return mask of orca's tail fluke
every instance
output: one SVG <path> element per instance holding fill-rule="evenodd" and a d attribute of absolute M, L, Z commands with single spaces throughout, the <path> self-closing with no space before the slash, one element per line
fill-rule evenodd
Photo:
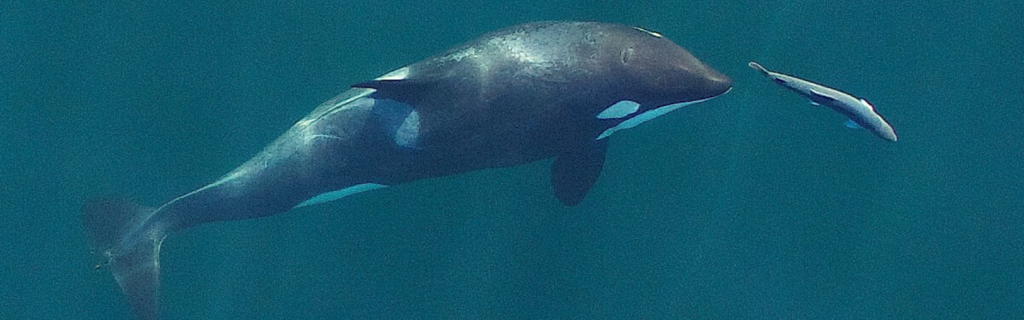
<path fill-rule="evenodd" d="M 106 259 L 116 281 L 128 298 L 132 308 L 137 317 L 143 320 L 158 320 L 159 278 L 159 253 L 161 244 L 168 231 L 166 225 L 152 220 L 156 209 L 137 205 L 127 200 L 113 199 L 100 199 L 85 204 L 82 209 L 83 220 L 90 237 L 92 249 Z"/>

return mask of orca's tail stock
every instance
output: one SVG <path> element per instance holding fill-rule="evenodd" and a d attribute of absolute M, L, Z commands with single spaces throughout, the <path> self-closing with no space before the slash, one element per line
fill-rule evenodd
<path fill-rule="evenodd" d="M 90 239 L 93 252 L 103 256 L 117 283 L 128 298 L 132 308 L 137 317 L 143 320 L 157 320 L 159 305 L 159 255 L 161 243 L 169 231 L 169 225 L 152 220 L 157 210 L 149 207 L 144 207 L 123 199 L 99 199 L 86 203 L 82 208 L 82 216 Z"/>

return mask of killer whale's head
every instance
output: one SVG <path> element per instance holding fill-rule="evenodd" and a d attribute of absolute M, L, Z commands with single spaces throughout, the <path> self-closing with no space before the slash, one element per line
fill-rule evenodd
<path fill-rule="evenodd" d="M 729 78 L 703 63 L 685 49 L 665 38 L 661 34 L 637 27 L 627 30 L 621 30 L 611 50 L 616 54 L 614 63 L 619 71 L 623 87 L 621 91 L 622 97 L 603 109 L 596 117 L 608 124 L 608 128 L 596 138 L 600 140 L 619 130 L 633 127 L 646 121 L 684 106 L 708 100 L 728 92 L 732 86 Z"/>
<path fill-rule="evenodd" d="M 658 33 L 636 27 L 620 39 L 618 51 L 619 65 L 630 85 L 628 92 L 629 98 L 643 104 L 667 104 L 703 100 L 723 94 L 731 88 L 731 79 L 708 66 L 699 60 L 688 51 Z"/>

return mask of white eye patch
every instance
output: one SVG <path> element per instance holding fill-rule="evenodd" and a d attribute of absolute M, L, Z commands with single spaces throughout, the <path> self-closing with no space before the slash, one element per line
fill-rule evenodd
<path fill-rule="evenodd" d="M 625 117 L 638 111 L 640 106 L 637 102 L 626 100 L 622 100 L 610 106 L 597 115 L 597 118 L 602 119 L 615 119 Z"/>

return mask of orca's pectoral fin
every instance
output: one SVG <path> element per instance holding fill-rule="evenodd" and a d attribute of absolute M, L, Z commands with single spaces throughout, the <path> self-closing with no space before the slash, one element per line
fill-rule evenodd
<path fill-rule="evenodd" d="M 117 283 L 128 298 L 131 306 L 137 317 L 144 320 L 159 320 L 158 310 L 159 290 L 159 253 L 161 243 L 167 231 L 159 224 L 146 223 L 155 209 L 132 204 L 128 201 L 104 199 L 87 203 L 82 209 L 84 223 L 95 251 L 105 257 Z M 132 239 L 139 235 L 146 235 L 136 239 Z"/>
<path fill-rule="evenodd" d="M 585 146 L 560 154 L 553 163 L 552 168 L 551 182 L 554 189 L 555 196 L 565 205 L 572 206 L 579 204 L 596 182 L 603 167 L 607 146 L 606 140 L 589 142 Z"/>

